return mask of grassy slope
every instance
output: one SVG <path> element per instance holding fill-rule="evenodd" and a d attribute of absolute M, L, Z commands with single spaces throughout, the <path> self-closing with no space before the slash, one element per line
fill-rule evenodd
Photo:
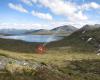
<path fill-rule="evenodd" d="M 38 54 L 34 53 L 34 52 L 29 54 L 27 53 L 12 52 L 10 51 L 0 50 L 0 55 L 3 56 L 10 57 L 15 59 L 30 60 L 35 61 L 39 62 L 37 61 L 43 62 L 49 64 L 47 63 L 52 63 L 57 65 L 61 65 L 62 67 L 63 62 L 69 60 L 71 61 L 76 60 L 81 60 L 86 59 L 84 60 L 93 59 L 100 59 L 100 57 L 95 54 L 96 53 L 91 53 L 91 56 L 90 53 L 85 53 L 87 54 L 81 53 L 74 52 L 74 53 L 65 49 L 53 49 L 55 50 L 52 49 L 50 50 L 49 50 L 44 54 Z"/>
<path fill-rule="evenodd" d="M 34 50 L 36 46 L 37 45 L 40 43 L 30 43 L 18 40 L 6 39 L 0 39 L 0 49 L 10 51 L 22 53 L 29 53 L 34 52 Z"/>
<path fill-rule="evenodd" d="M 78 61 L 72 61 L 67 64 L 68 65 L 64 67 L 60 69 L 60 70 L 66 74 L 69 74 L 71 76 L 72 80 L 100 80 L 100 69 L 99 71 L 100 64 L 100 60 L 82 60 Z"/>
<path fill-rule="evenodd" d="M 47 45 L 49 47 L 56 47 L 61 46 L 59 47 L 64 46 L 68 46 L 72 48 L 72 51 L 77 51 L 82 52 L 80 51 L 89 52 L 94 52 L 99 48 L 97 48 L 100 42 L 100 35 L 99 37 L 100 33 L 100 27 L 99 29 L 91 30 L 89 30 L 84 33 L 83 32 L 82 34 L 83 30 L 77 31 L 70 35 L 71 36 L 66 37 L 62 40 L 57 42 L 53 42 Z M 93 40 L 89 42 L 86 41 L 90 38 L 91 38 L 92 36 Z M 84 38 L 84 40 L 81 39 Z"/>
<path fill-rule="evenodd" d="M 96 80 L 100 80 L 100 69 L 99 71 L 100 63 L 100 56 L 98 56 L 94 53 L 91 53 L 91 56 L 90 53 L 85 53 L 87 54 L 81 53 L 74 52 L 74 53 L 66 49 L 62 49 L 64 50 L 57 48 L 59 49 L 55 48 L 57 49 L 52 50 L 54 49 L 49 50 L 44 54 L 39 54 L 29 53 L 31 54 L 23 53 L 23 54 L 18 52 L 14 52 L 2 50 L 0 50 L 0 56 L 10 57 L 11 58 L 16 59 L 29 61 L 36 62 L 41 62 L 43 63 L 52 65 L 57 66 L 56 68 L 62 73 L 66 74 L 67 75 L 72 79 L 70 80 L 93 80 L 91 79 Z M 42 79 L 45 80 L 50 80 L 50 78 L 48 77 L 52 76 L 48 74 L 50 73 L 48 73 L 44 71 L 43 72 L 39 72 L 38 71 L 37 78 L 39 78 L 39 76 L 38 75 L 42 76 L 46 77 L 45 79 Z M 24 73 L 23 79 L 20 80 L 26 80 L 24 79 L 31 80 L 34 78 L 31 79 L 25 78 L 25 74 Z M 16 76 L 11 75 L 15 78 L 14 80 L 20 79 L 19 80 L 21 79 Z M 12 78 L 10 74 L 6 73 L 8 74 L 6 75 L 10 77 L 8 78 Z M 41 80 L 43 80 L 41 79 L 43 78 L 41 77 L 40 79 L 36 79 L 37 80 Z M 1 78 L 2 75 L 5 76 L 2 74 L 1 73 L 0 80 Z M 55 78 L 53 79 L 52 80 L 55 80 Z M 45 75 L 49 75 L 47 76 L 47 77 Z M 41 73 L 41 75 L 39 74 L 40 73 Z M 56 75 L 54 76 L 56 77 Z M 35 75 L 34 77 L 36 77 Z M 7 79 L 9 80 L 11 79 Z M 55 67 L 54 68 L 55 70 Z M 42 74 L 43 73 L 43 75 Z"/>

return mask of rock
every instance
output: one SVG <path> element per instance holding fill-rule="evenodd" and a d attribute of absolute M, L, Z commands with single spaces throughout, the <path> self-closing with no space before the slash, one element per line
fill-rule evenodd
<path fill-rule="evenodd" d="M 100 49 L 97 50 L 97 55 L 100 55 Z"/>
<path fill-rule="evenodd" d="M 82 34 L 83 34 L 87 31 L 83 31 Z"/>
<path fill-rule="evenodd" d="M 94 38 L 88 38 L 87 42 L 89 42 Z"/>
<path fill-rule="evenodd" d="M 97 53 L 98 57 L 100 54 L 100 53 Z"/>
<path fill-rule="evenodd" d="M 69 76 L 68 75 L 63 73 L 56 68 L 48 64 L 42 62 L 38 63 L 40 62 L 34 62 L 34 63 L 30 61 L 29 63 L 29 61 L 21 60 L 17 60 L 9 58 L 4 57 L 0 57 L 0 69 L 5 69 L 5 71 L 9 74 L 11 75 L 8 77 L 12 78 L 12 75 L 14 79 L 15 78 L 14 80 L 70 80 Z"/>

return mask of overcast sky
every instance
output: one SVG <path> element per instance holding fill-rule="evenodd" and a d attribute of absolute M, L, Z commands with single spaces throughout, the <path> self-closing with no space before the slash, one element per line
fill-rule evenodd
<path fill-rule="evenodd" d="M 86 24 L 98 24 L 100 20 L 100 0 L 0 0 L 0 28 L 7 28 L 28 29 L 38 29 L 42 28 L 45 29 L 49 29 L 62 25 L 71 25 L 75 26 L 79 28 Z"/>

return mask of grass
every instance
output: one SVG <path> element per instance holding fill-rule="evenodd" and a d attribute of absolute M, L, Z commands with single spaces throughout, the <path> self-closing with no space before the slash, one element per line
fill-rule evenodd
<path fill-rule="evenodd" d="M 59 65 L 61 64 L 62 65 L 64 61 L 69 60 L 71 61 L 76 60 L 81 60 L 86 59 L 84 60 L 93 59 L 100 59 L 100 56 L 97 56 L 96 53 L 87 53 L 89 52 L 81 53 L 83 52 L 79 53 L 75 52 L 74 53 L 65 49 L 62 50 L 58 48 L 56 51 L 56 49 L 52 49 L 48 50 L 45 54 L 40 54 L 34 53 L 34 52 L 29 54 L 27 53 L 20 53 L 3 50 L 0 50 L 0 55 L 3 56 L 12 58 L 17 59 L 23 60 L 21 59 L 26 60 L 30 60 L 34 61 L 47 63 L 51 63 Z"/>
<path fill-rule="evenodd" d="M 81 33 L 85 30 L 79 30 L 71 34 L 70 36 L 66 37 L 62 40 L 54 42 L 52 42 L 48 44 L 47 45 L 47 46 L 52 48 L 53 47 L 57 47 L 60 46 L 58 47 L 65 46 L 66 47 L 67 46 L 71 47 L 73 52 L 77 52 L 75 51 L 82 52 L 91 52 L 89 53 L 94 52 L 95 52 L 99 49 L 100 39 L 100 35 L 99 37 L 100 33 L 100 28 L 97 29 L 85 31 L 85 33 Z M 92 40 L 88 42 L 86 41 L 90 38 L 92 38 Z"/>
<path fill-rule="evenodd" d="M 26 42 L 19 40 L 5 39 L 1 39 L 0 37 L 0 49 L 14 52 L 21 53 L 32 53 L 34 50 L 36 46 L 37 45 L 41 43 L 34 43 Z"/>
<path fill-rule="evenodd" d="M 85 52 L 74 52 L 69 50 L 71 49 L 67 47 L 63 47 L 61 48 L 55 48 L 47 50 L 48 51 L 44 54 L 38 54 L 34 52 L 32 53 L 22 53 L 9 51 L 0 49 L 0 56 L 10 57 L 11 58 L 21 60 L 25 60 L 35 62 L 41 62 L 43 63 L 52 65 L 57 66 L 57 70 L 61 71 L 60 72 L 60 74 L 54 72 L 52 73 L 53 72 L 46 70 L 45 72 L 45 69 L 41 70 L 41 68 L 38 72 L 36 71 L 32 77 L 32 78 L 28 76 L 26 75 L 32 73 L 29 70 L 31 69 L 27 69 L 28 71 L 24 71 L 23 75 L 19 76 L 15 75 L 11 75 L 11 73 L 2 74 L 2 76 L 5 76 L 1 78 L 1 77 L 0 75 L 0 79 L 3 80 L 6 75 L 6 78 L 8 78 L 4 80 L 12 80 L 10 79 L 17 80 L 32 80 L 34 79 L 33 78 L 37 78 L 33 80 L 50 80 L 50 79 L 55 80 L 57 79 L 56 78 L 60 78 L 56 80 L 63 80 L 61 77 L 58 77 L 58 75 L 61 76 L 65 76 L 65 75 L 70 77 L 71 79 L 72 80 L 100 80 L 100 73 L 97 73 L 99 71 L 100 63 L 100 56 L 97 56 L 96 53 L 92 52 L 93 53 Z M 16 72 L 16 68 L 17 69 L 17 74 L 18 73 L 22 72 L 23 68 L 25 68 L 25 69 L 27 68 L 14 64 L 9 64 L 11 65 L 8 65 L 6 70 L 12 70 Z M 19 67 L 18 70 L 16 67 L 16 66 Z M 54 68 L 55 70 L 55 67 Z M 95 73 L 96 72 L 96 75 Z"/>
<path fill-rule="evenodd" d="M 66 74 L 69 74 L 71 76 L 72 80 L 100 80 L 100 69 L 99 71 L 100 65 L 100 60 L 82 60 L 78 61 L 71 61 L 71 62 L 67 64 L 68 65 L 62 68 L 59 69 Z"/>
<path fill-rule="evenodd" d="M 86 52 L 84 53 L 80 53 L 74 52 L 74 53 L 66 49 L 68 48 L 66 47 L 62 48 L 57 48 L 53 49 L 55 48 L 49 50 L 44 54 L 38 54 L 34 53 L 34 52 L 29 54 L 27 53 L 20 53 L 9 51 L 4 50 L 0 50 L 0 56 L 2 56 L 9 57 L 14 59 L 25 60 L 30 61 L 30 60 L 34 62 L 43 62 L 43 63 L 57 66 L 57 68 L 60 72 L 60 74 L 66 75 L 70 77 L 71 79 L 72 80 L 100 80 L 100 74 L 99 70 L 100 64 L 100 56 L 97 56 L 96 53 L 90 53 Z M 16 73 L 16 69 L 17 69 L 17 73 L 19 73 L 23 74 L 22 76 L 10 75 L 8 72 L 6 75 L 4 74 L 1 75 L 5 76 L 3 75 L 8 76 L 8 79 L 5 80 L 11 80 L 13 77 L 13 80 L 18 80 L 16 79 L 23 80 L 32 80 L 33 78 L 32 79 L 28 77 L 27 78 L 27 74 L 28 74 L 32 73 L 28 70 L 34 71 L 29 68 L 30 69 L 27 69 L 24 67 L 14 64 L 9 64 L 8 66 L 7 64 L 6 70 L 12 71 L 12 68 Z M 35 71 L 33 77 L 37 79 L 35 80 L 42 80 L 43 77 L 43 79 L 44 80 L 50 80 L 52 76 L 53 77 L 52 80 L 56 80 L 55 79 L 58 75 L 58 73 L 53 72 L 55 73 L 49 72 L 47 69 L 46 71 L 45 73 L 45 68 L 43 71 L 39 70 L 39 72 Z M 24 73 L 20 73 L 23 72 L 23 68 L 24 69 Z M 18 67 L 19 67 L 21 68 L 17 68 Z M 41 75 L 42 77 L 40 77 Z M 61 80 L 61 78 L 59 79 Z M 53 76 L 54 75 L 56 76 Z"/>
<path fill-rule="evenodd" d="M 95 54 L 98 52 L 96 52 L 98 48 L 97 47 L 98 43 L 99 44 L 100 35 L 99 37 L 100 29 L 97 30 L 87 31 L 86 33 L 82 34 L 82 31 L 76 32 L 70 36 L 62 40 L 57 42 L 53 42 L 47 45 L 48 49 L 45 54 L 38 54 L 34 52 L 35 46 L 38 44 L 36 43 L 29 43 L 21 41 L 13 40 L 8 40 L 0 39 L 0 56 L 10 57 L 11 58 L 21 60 L 25 60 L 35 62 L 41 62 L 43 63 L 52 65 L 57 66 L 57 70 L 58 70 L 64 75 L 70 76 L 71 80 L 100 80 L 100 69 L 99 71 L 100 65 L 100 56 Z M 34 80 L 48 80 L 52 79 L 49 77 L 55 77 L 52 74 L 56 73 L 49 72 L 48 70 L 43 69 L 38 72 L 35 73 L 37 74 L 33 77 L 37 78 Z M 87 39 L 91 37 L 95 39 L 87 44 Z M 55 78 L 57 78 L 58 74 L 57 72 L 55 75 L 55 76 L 57 76 L 51 80 L 56 80 Z M 16 78 L 14 80 L 18 79 L 20 80 L 25 80 L 24 78 L 22 79 L 21 79 L 22 77 L 20 79 L 15 76 Z M 80 39 L 83 37 L 86 39 L 84 40 Z M 28 79 L 26 80 L 31 80 L 32 79 Z M 61 80 L 61 78 L 57 79 L 59 80 L 59 79 Z M 14 65 L 9 65 L 12 66 Z M 10 80 L 12 79 L 7 79 Z M 7 75 L 9 75 L 8 73 Z M 22 69 L 22 66 L 21 67 Z"/>

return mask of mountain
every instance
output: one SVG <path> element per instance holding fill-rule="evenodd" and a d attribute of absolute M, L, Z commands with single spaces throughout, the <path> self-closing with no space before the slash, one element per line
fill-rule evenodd
<path fill-rule="evenodd" d="M 37 29 L 39 30 L 30 31 L 25 33 L 27 34 L 40 35 L 44 35 L 53 34 L 50 30 L 44 29 Z"/>
<path fill-rule="evenodd" d="M 63 35 L 65 35 L 63 34 L 68 35 L 72 33 L 77 30 L 77 28 L 69 25 L 65 25 L 63 26 L 57 27 L 53 29 L 49 30 L 44 29 L 40 29 L 33 32 L 33 34 L 56 34 Z"/>
<path fill-rule="evenodd" d="M 93 25 L 85 25 L 79 30 L 87 30 L 85 31 L 89 30 L 92 30 L 100 27 L 100 24 L 95 24 Z"/>
<path fill-rule="evenodd" d="M 47 46 L 50 47 L 65 47 L 63 46 L 67 47 L 70 47 L 71 49 L 71 51 L 77 51 L 82 52 L 80 51 L 85 52 L 95 52 L 99 50 L 100 48 L 100 28 L 99 24 L 97 25 L 98 24 L 94 25 L 90 25 L 88 26 L 86 25 L 84 26 L 80 29 L 76 31 L 70 35 L 66 37 L 62 40 L 54 42 L 49 43 Z"/>
<path fill-rule="evenodd" d="M 38 30 L 33 31 L 36 33 L 46 33 L 50 32 L 50 30 L 42 29 L 40 29 Z"/>
<path fill-rule="evenodd" d="M 26 34 L 26 33 L 34 31 L 35 30 L 31 30 L 21 29 L 0 29 L 0 35 L 17 35 Z"/>
<path fill-rule="evenodd" d="M 73 26 L 69 25 L 63 25 L 65 26 L 61 26 L 53 29 L 50 31 L 55 31 L 53 32 L 58 31 L 60 33 L 71 33 L 77 30 L 77 28 Z"/>
<path fill-rule="evenodd" d="M 31 30 L 21 29 L 0 29 L 0 35 L 16 35 L 29 34 L 45 34 L 43 35 L 50 34 L 56 34 L 54 33 L 59 34 L 67 34 L 65 35 L 70 34 L 73 32 L 77 30 L 78 29 L 70 25 L 63 25 L 65 26 L 61 26 L 50 30 L 44 29 L 40 29 L 36 30 L 32 29 Z"/>

